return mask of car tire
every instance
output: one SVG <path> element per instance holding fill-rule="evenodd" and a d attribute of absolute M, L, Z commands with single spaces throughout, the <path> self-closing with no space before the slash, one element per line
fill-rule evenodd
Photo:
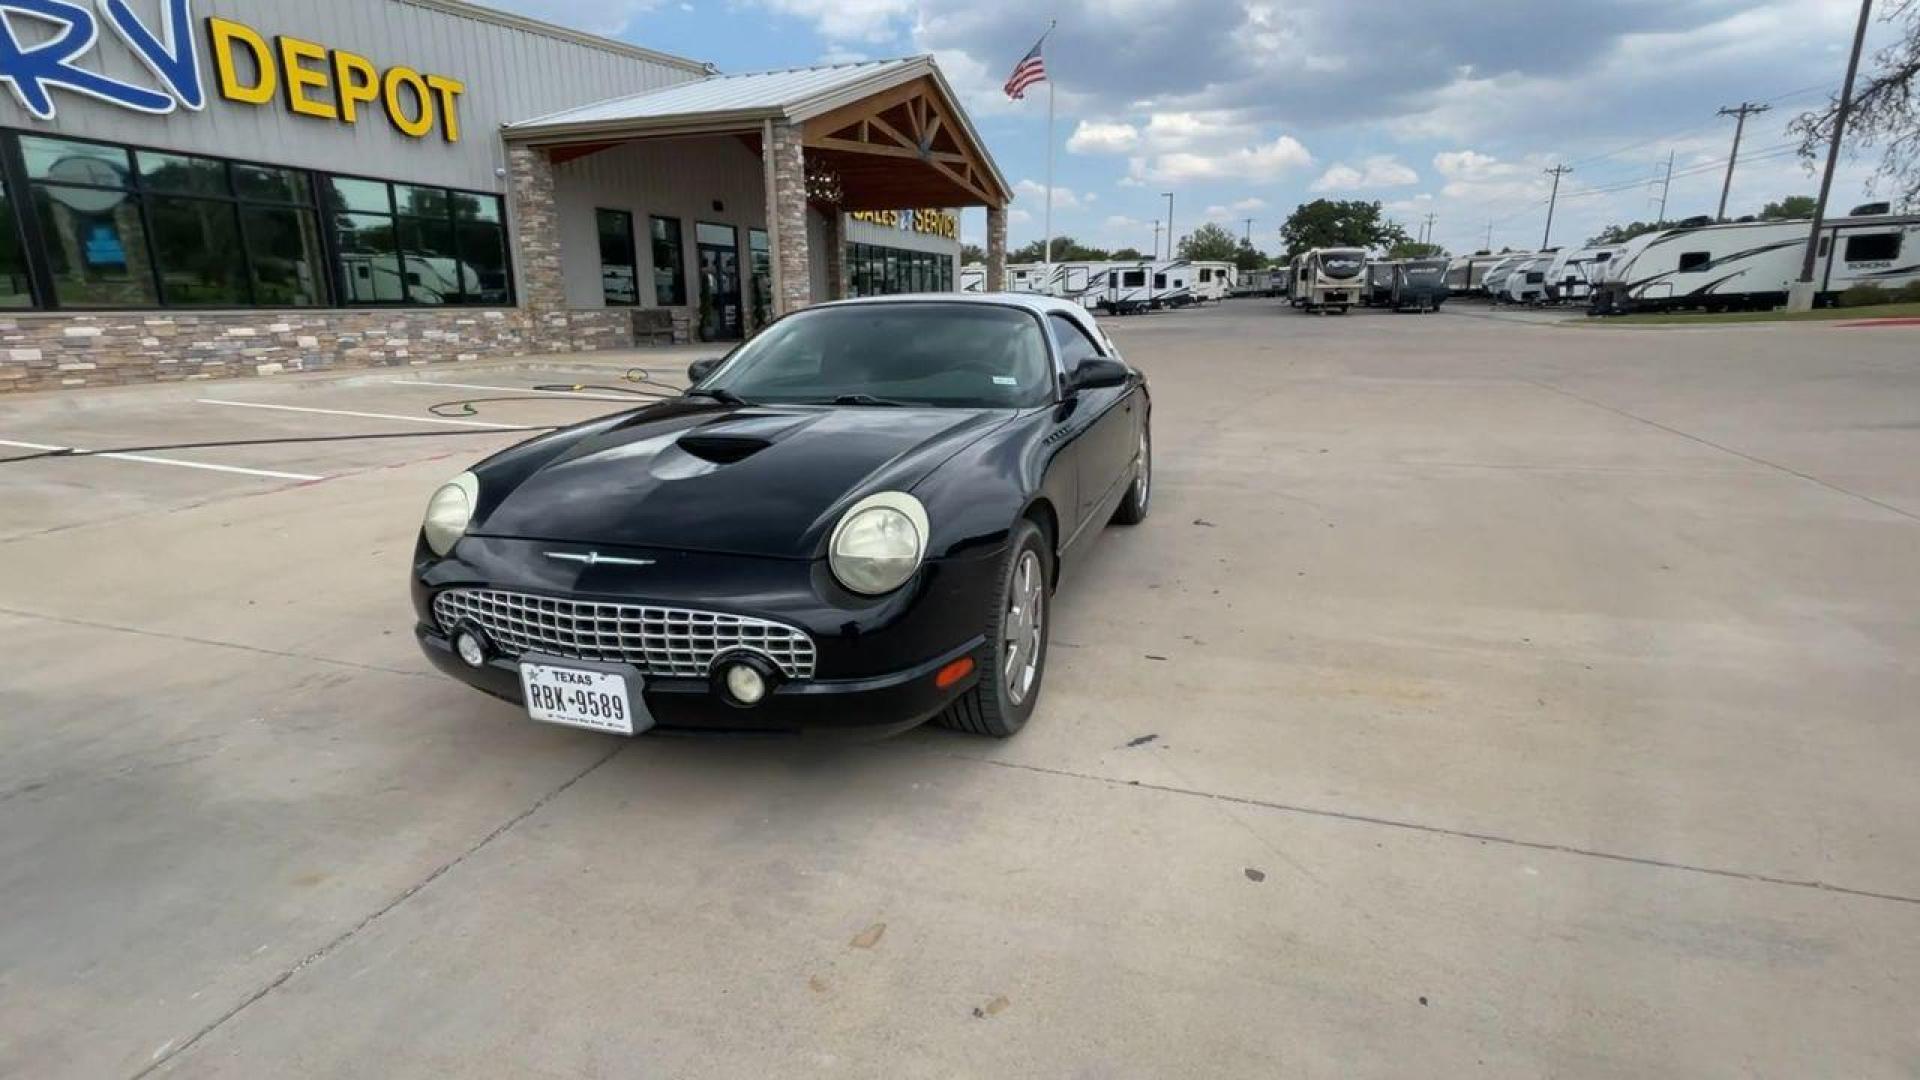
<path fill-rule="evenodd" d="M 1050 640 L 1051 558 L 1043 532 L 1030 520 L 1023 518 L 1012 531 L 1000 589 L 987 622 L 986 659 L 979 682 L 941 713 L 935 722 L 944 727 L 971 734 L 1000 738 L 1009 738 L 1024 728 L 1035 709 L 1043 685 Z M 1015 660 L 1016 638 L 1024 638 L 1026 650 Z M 1032 612 L 1030 620 L 1020 609 Z"/>
<path fill-rule="evenodd" d="M 1152 447 L 1150 421 L 1143 424 L 1140 437 L 1139 456 L 1140 463 L 1126 495 L 1112 518 L 1114 525 L 1133 526 L 1142 523 L 1150 513 L 1152 490 Z"/>

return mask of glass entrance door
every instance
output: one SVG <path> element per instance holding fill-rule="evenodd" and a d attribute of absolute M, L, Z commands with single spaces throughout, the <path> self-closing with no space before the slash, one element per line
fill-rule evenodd
<path fill-rule="evenodd" d="M 743 330 L 740 261 L 736 232 L 731 226 L 699 222 L 696 229 L 697 249 L 701 276 L 700 311 L 702 335 L 708 341 L 740 340 Z"/>

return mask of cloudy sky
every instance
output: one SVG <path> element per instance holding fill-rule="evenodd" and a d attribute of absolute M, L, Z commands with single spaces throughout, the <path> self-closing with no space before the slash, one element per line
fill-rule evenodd
<path fill-rule="evenodd" d="M 1410 231 L 1433 213 L 1435 239 L 1457 252 L 1492 245 L 1538 246 L 1544 228 L 1550 164 L 1570 163 L 1554 227 L 1555 240 L 1579 240 L 1609 222 L 1653 217 L 1669 153 L 1675 155 L 1669 217 L 1714 212 L 1734 126 L 1715 109 L 1749 100 L 1774 106 L 1749 123 L 1728 211 L 1749 214 L 1771 199 L 1818 189 L 1788 148 L 1786 122 L 1839 86 L 1858 8 L 1855 0 L 1297 0 L 1059 0 L 1052 9 L 1021 0 L 485 0 L 499 6 L 742 71 L 924 53 L 936 55 L 1019 194 L 1010 225 L 1015 244 L 1040 236 L 1047 160 L 1046 97 L 1039 87 L 1023 102 L 1007 101 L 999 85 L 1053 16 L 1059 24 L 1045 51 L 1057 93 L 1055 231 L 1107 246 L 1149 247 L 1173 190 L 1175 229 L 1184 234 L 1202 220 L 1221 220 L 1271 250 L 1280 221 L 1301 201 L 1318 197 L 1379 199 Z M 1843 172 L 1834 200 L 1848 207 L 1864 199 L 1865 166 Z M 962 219 L 969 240 L 985 232 L 977 210 Z M 1889 30 L 1876 23 L 1869 47 Z"/>

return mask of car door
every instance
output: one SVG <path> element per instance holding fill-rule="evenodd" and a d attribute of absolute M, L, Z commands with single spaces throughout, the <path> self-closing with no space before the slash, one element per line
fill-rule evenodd
<path fill-rule="evenodd" d="M 1077 531 L 1100 509 L 1114 489 L 1126 477 L 1135 438 L 1133 387 L 1125 385 L 1118 387 L 1083 390 L 1079 394 L 1069 423 L 1076 432 L 1074 458 L 1078 479 Z M 1070 314 L 1054 311 L 1047 320 L 1068 377 L 1084 359 L 1109 355 L 1096 340 L 1096 335 Z"/>

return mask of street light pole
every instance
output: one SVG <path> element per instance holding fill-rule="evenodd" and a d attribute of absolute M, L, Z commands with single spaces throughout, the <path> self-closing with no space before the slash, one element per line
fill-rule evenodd
<path fill-rule="evenodd" d="M 1173 216 L 1174 192 L 1162 193 L 1167 200 L 1166 234 L 1167 242 L 1167 258 L 1170 262 L 1173 257 L 1174 239 Z"/>
<path fill-rule="evenodd" d="M 1769 111 L 1771 105 L 1750 103 L 1744 101 L 1737 107 L 1723 107 L 1718 110 L 1718 115 L 1737 117 L 1736 127 L 1731 154 L 1728 163 L 1716 220 L 1721 223 L 1726 220 L 1726 207 L 1730 192 L 1731 183 L 1737 161 L 1746 118 L 1750 115 L 1755 115 Z"/>
<path fill-rule="evenodd" d="M 1861 9 L 1845 78 L 1836 112 L 1823 179 L 1808 237 L 1799 279 L 1789 291 L 1789 310 L 1811 310 L 1817 295 L 1814 279 L 1818 242 L 1823 226 L 1845 127 L 1852 107 L 1852 95 L 1871 12 L 1872 0 L 1862 0 Z"/>

